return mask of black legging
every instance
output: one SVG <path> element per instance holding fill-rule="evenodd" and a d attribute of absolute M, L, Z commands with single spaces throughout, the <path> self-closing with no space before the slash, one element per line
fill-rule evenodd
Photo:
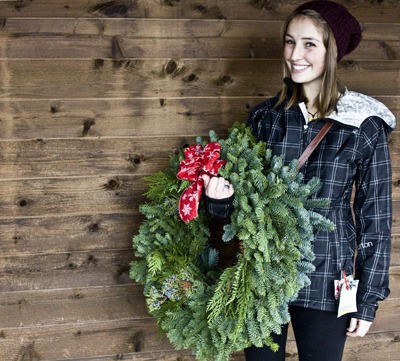
<path fill-rule="evenodd" d="M 337 319 L 337 314 L 333 312 L 320 311 L 306 308 L 291 306 L 289 309 L 291 317 L 291 323 L 295 336 L 299 357 L 299 361 L 341 361 L 346 340 L 346 333 L 350 320 L 350 315 L 344 315 Z M 275 342 L 279 344 L 279 350 L 275 353 L 268 347 L 257 348 L 255 346 L 245 349 L 245 357 L 246 361 L 285 361 L 285 350 L 287 335 L 288 325 L 284 325 L 281 335 L 273 335 Z"/>

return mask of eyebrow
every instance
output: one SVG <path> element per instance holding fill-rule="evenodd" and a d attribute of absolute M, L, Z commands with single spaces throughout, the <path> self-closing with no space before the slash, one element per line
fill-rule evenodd
<path fill-rule="evenodd" d="M 302 37 L 301 40 L 309 40 L 321 43 L 321 41 L 313 37 Z M 289 34 L 285 34 L 285 36 L 287 36 L 293 39 L 294 38 L 293 36 Z"/>

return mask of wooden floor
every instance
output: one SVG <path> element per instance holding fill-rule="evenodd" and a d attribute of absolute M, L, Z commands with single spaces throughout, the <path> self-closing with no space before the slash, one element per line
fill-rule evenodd
<path fill-rule="evenodd" d="M 252 106 L 278 92 L 282 81 L 279 36 L 282 20 L 302 1 L 232 0 L 152 0 L 103 1 L 99 0 L 2 0 L 0 7 L 0 361 L 103 361 L 126 360 L 151 361 L 193 361 L 190 350 L 175 351 L 168 341 L 159 335 L 154 319 L 147 313 L 141 287 L 128 279 L 129 264 L 133 257 L 131 241 L 143 218 L 138 211 L 146 189 L 142 177 L 167 167 L 169 156 L 177 149 L 213 129 L 222 136 L 235 121 L 245 121 Z M 365 93 L 383 101 L 400 119 L 400 3 L 396 0 L 340 0 L 361 21 L 364 33 L 360 47 L 339 64 L 340 77 L 349 89 Z M 390 139 L 393 168 L 393 242 L 390 274 L 392 294 L 381 304 L 376 321 L 367 337 L 348 340 L 344 361 L 400 361 L 400 131 L 395 129 Z M 296 348 L 291 332 L 286 360 L 296 360 Z M 243 354 L 237 354 L 233 360 L 244 361 Z"/>

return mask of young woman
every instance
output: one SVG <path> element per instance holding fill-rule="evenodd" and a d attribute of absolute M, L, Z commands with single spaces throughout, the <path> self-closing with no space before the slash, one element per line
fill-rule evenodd
<path fill-rule="evenodd" d="M 337 225 L 334 232 L 320 231 L 315 236 L 314 247 L 316 271 L 310 275 L 311 285 L 301 290 L 297 299 L 290 306 L 291 321 L 294 331 L 300 360 L 329 361 L 338 361 L 342 359 L 346 336 L 355 337 L 365 335 L 374 319 L 378 301 L 385 299 L 389 294 L 388 281 L 391 229 L 391 169 L 388 145 L 388 134 L 396 125 L 395 117 L 383 104 L 368 96 L 347 90 L 337 79 L 337 63 L 347 54 L 356 48 L 361 39 L 361 31 L 359 23 L 344 7 L 331 1 L 318 0 L 305 3 L 298 8 L 288 17 L 283 29 L 283 57 L 285 81 L 282 90 L 277 96 L 258 105 L 251 112 L 248 123 L 257 139 L 264 141 L 274 154 L 283 156 L 286 163 L 299 158 L 303 151 L 328 120 L 334 124 L 300 170 L 304 175 L 306 181 L 316 176 L 322 180 L 323 186 L 316 196 L 331 199 L 330 207 L 320 211 Z M 205 176 L 206 199 L 209 211 L 220 216 L 228 215 L 234 188 L 223 178 Z M 359 281 L 356 301 L 357 311 L 338 317 L 338 302 L 335 296 L 334 281 L 354 273 Z M 276 354 L 267 347 L 261 348 L 251 347 L 245 350 L 246 361 L 284 361 L 287 330 L 287 325 L 274 340 L 281 346 Z M 354 203 L 350 202 L 354 185 L 355 189 Z M 358 257 L 354 263 L 355 251 Z"/>

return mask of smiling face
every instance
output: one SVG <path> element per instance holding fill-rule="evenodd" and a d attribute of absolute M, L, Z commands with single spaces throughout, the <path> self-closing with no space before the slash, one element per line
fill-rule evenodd
<path fill-rule="evenodd" d="M 296 17 L 290 21 L 285 35 L 284 54 L 284 59 L 291 78 L 296 83 L 302 84 L 304 90 L 311 89 L 318 91 L 320 90 L 326 66 L 326 57 L 327 51 L 324 42 L 322 32 L 311 19 L 304 17 Z"/>

